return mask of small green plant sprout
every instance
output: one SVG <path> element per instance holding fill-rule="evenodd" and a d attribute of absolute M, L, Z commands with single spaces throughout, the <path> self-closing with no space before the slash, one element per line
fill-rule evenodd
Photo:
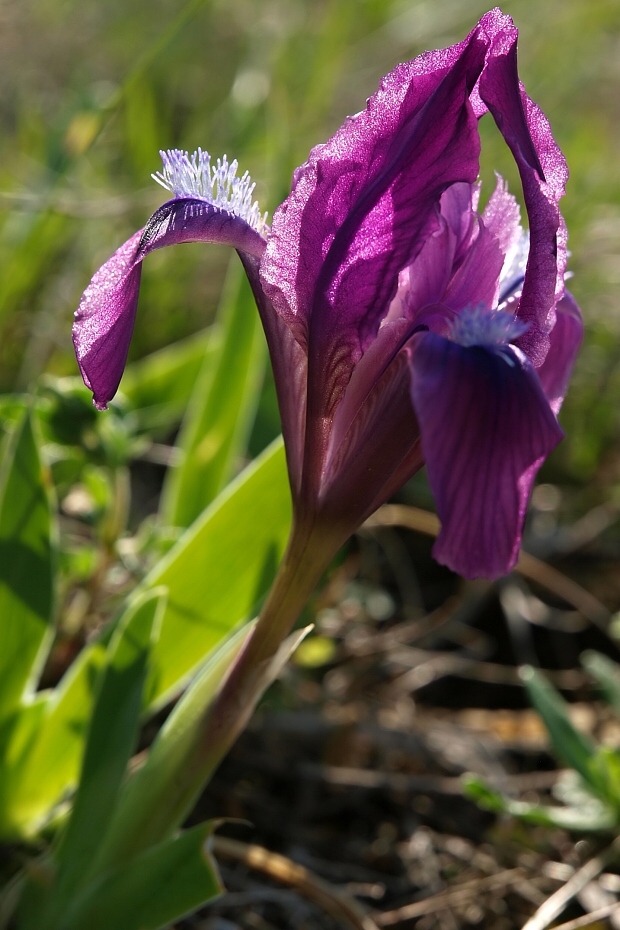
<path fill-rule="evenodd" d="M 609 746 L 595 744 L 590 738 L 579 731 L 571 721 L 566 703 L 544 675 L 527 665 L 521 669 L 521 676 L 533 706 L 539 714 L 547 730 L 551 747 L 559 760 L 567 768 L 552 791 L 559 805 L 545 805 L 513 800 L 494 789 L 477 776 L 467 775 L 464 779 L 465 794 L 484 808 L 499 813 L 506 813 L 533 824 L 561 827 L 569 830 L 589 832 L 596 831 L 617 832 L 620 825 L 620 752 Z M 620 666 L 607 657 L 595 651 L 586 651 L 582 657 L 582 664 L 596 682 L 604 698 L 616 715 L 620 718 Z"/>

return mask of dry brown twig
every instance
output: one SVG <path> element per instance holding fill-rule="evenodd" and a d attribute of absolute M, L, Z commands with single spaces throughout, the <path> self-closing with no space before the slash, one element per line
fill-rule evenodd
<path fill-rule="evenodd" d="M 377 915 L 376 920 L 380 927 L 392 926 L 396 924 L 429 914 L 447 910 L 470 901 L 482 892 L 516 885 L 524 880 L 524 871 L 520 868 L 513 868 L 469 881 L 451 887 L 440 893 L 387 912 Z"/>
<path fill-rule="evenodd" d="M 439 794 L 463 796 L 463 782 L 461 776 L 413 775 L 395 772 L 311 763 L 304 763 L 300 770 L 304 777 L 319 779 L 329 784 L 373 790 L 385 789 L 408 793 L 419 792 L 433 792 Z M 502 788 L 507 792 L 541 790 L 547 790 L 555 785 L 564 770 L 553 770 L 515 775 L 505 775 L 502 781 Z"/>
<path fill-rule="evenodd" d="M 378 930 L 376 923 L 353 897 L 337 887 L 316 876 L 306 868 L 280 854 L 274 853 L 256 844 L 249 844 L 216 835 L 212 842 L 212 850 L 215 856 L 239 862 L 277 881 L 292 887 L 327 913 L 339 924 L 348 926 L 356 930 Z"/>
<path fill-rule="evenodd" d="M 602 920 L 610 917 L 620 910 L 620 903 L 616 903 L 605 906 L 580 917 L 555 926 L 553 930 L 584 930 L 584 928 L 590 927 Z"/>
<path fill-rule="evenodd" d="M 589 860 L 560 888 L 549 897 L 524 926 L 521 930 L 545 930 L 553 920 L 560 915 L 569 902 L 580 893 L 587 884 L 595 879 L 603 870 L 605 866 L 617 856 L 620 851 L 620 836 L 599 855 Z"/>

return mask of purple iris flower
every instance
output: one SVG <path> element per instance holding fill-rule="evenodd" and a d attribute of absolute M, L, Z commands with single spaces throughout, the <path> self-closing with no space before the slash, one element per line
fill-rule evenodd
<path fill-rule="evenodd" d="M 510 18 L 496 8 L 485 15 L 463 42 L 402 64 L 385 77 L 363 111 L 347 120 L 329 141 L 313 149 L 306 164 L 295 171 L 291 193 L 267 226 L 252 199 L 252 184 L 224 160 L 213 167 L 206 153 L 164 152 L 164 171 L 156 178 L 175 194 L 95 275 L 76 312 L 74 340 L 80 368 L 98 406 L 104 407 L 119 386 L 136 312 L 142 259 L 153 249 L 188 241 L 224 242 L 237 249 L 251 283 L 265 329 L 275 375 L 297 523 L 329 523 L 345 538 L 425 463 L 442 527 L 433 552 L 438 560 L 468 577 L 503 575 L 516 563 L 529 493 L 538 467 L 563 436 L 557 417 L 582 335 L 581 316 L 573 298 L 565 292 L 566 230 L 558 206 L 567 178 L 566 164 L 544 116 L 519 83 L 516 54 L 517 31 Z M 521 229 L 519 206 L 500 178 L 484 209 L 479 211 L 479 118 L 490 111 L 518 166 L 530 231 Z"/>

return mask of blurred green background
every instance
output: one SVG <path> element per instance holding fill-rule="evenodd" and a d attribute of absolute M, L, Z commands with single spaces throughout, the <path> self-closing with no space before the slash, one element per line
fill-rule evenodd
<path fill-rule="evenodd" d="M 160 0 L 6 0 L 0 7 L 0 256 L 0 391 L 9 392 L 31 388 L 41 373 L 75 374 L 70 338 L 71 316 L 92 272 L 162 201 L 162 192 L 149 176 L 159 168 L 159 148 L 206 148 L 215 156 L 226 153 L 251 172 L 261 207 L 270 211 L 287 195 L 293 169 L 374 91 L 381 76 L 400 61 L 464 37 L 488 4 L 461 0 Z M 570 231 L 572 287 L 584 311 L 588 336 L 562 417 L 569 438 L 547 464 L 547 478 L 579 489 L 582 509 L 614 496 L 619 475 L 620 301 L 620 4 L 615 0 L 508 0 L 503 6 L 520 28 L 520 68 L 530 95 L 542 106 L 568 159 L 572 177 L 563 207 Z M 135 359 L 204 327 L 213 318 L 229 255 L 219 249 L 194 245 L 155 254 L 146 262 L 138 323 L 131 356 Z M 513 180 L 516 175 L 501 139 L 487 117 L 483 122 L 483 180 L 488 194 L 496 168 Z"/>

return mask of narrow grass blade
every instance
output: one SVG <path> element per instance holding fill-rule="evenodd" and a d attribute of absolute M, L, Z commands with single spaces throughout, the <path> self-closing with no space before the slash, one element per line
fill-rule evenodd
<path fill-rule="evenodd" d="M 613 809 L 592 796 L 588 796 L 587 803 L 581 806 L 551 806 L 518 801 L 503 795 L 491 788 L 483 779 L 475 775 L 467 775 L 462 778 L 464 794 L 484 809 L 497 813 L 505 813 L 531 824 L 547 827 L 559 827 L 566 830 L 587 832 L 600 831 L 607 831 L 614 828 L 617 822 Z"/>
<path fill-rule="evenodd" d="M 584 667 L 597 683 L 606 699 L 616 714 L 620 716 L 620 666 L 606 656 L 593 650 L 588 650 L 582 654 L 581 661 Z"/>
<path fill-rule="evenodd" d="M 249 286 L 235 255 L 231 262 L 214 329 L 214 336 L 219 342 L 219 350 L 214 364 L 210 352 L 206 357 L 204 367 L 197 381 L 183 425 L 177 448 L 181 453 L 181 464 L 168 470 L 162 497 L 161 514 L 163 522 L 169 525 L 188 527 L 228 483 L 245 448 L 256 408 L 264 365 L 266 348 L 259 318 Z"/>
<path fill-rule="evenodd" d="M 527 689 L 530 701 L 543 720 L 554 748 L 561 760 L 576 771 L 597 795 L 599 792 L 599 785 L 593 774 L 592 763 L 595 757 L 595 748 L 589 739 L 577 730 L 570 720 L 565 702 L 544 676 L 532 668 L 528 666 L 521 669 L 521 676 Z"/>

